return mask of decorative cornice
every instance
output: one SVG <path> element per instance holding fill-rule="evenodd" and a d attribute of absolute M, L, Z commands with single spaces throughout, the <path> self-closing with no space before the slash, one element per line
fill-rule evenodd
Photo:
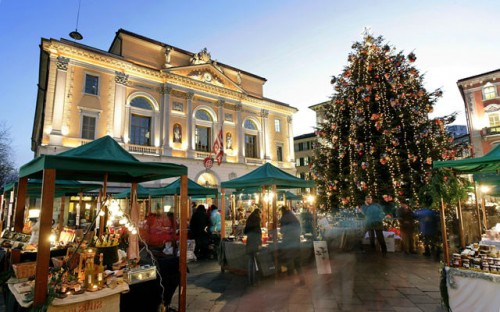
<path fill-rule="evenodd" d="M 260 117 L 267 118 L 268 118 L 269 114 L 269 110 L 265 109 L 261 109 L 260 115 L 262 116 Z"/>
<path fill-rule="evenodd" d="M 280 111 L 286 114 L 295 112 L 296 108 L 281 105 L 268 101 L 249 96 L 247 94 L 211 84 L 209 84 L 186 77 L 171 73 L 161 71 L 161 69 L 155 70 L 109 55 L 104 54 L 107 52 L 99 53 L 69 45 L 58 41 L 43 42 L 44 49 L 48 51 L 69 56 L 72 60 L 92 64 L 107 71 L 111 68 L 113 70 L 127 72 L 130 78 L 136 76 L 153 81 L 161 83 L 167 82 L 170 84 L 189 89 L 193 89 L 212 94 L 212 95 L 238 101 L 243 102 L 247 105 L 257 108 L 265 108 L 274 111 Z"/>
<path fill-rule="evenodd" d="M 115 82 L 118 84 L 126 85 L 128 81 L 129 77 L 129 75 L 128 75 L 123 72 L 115 71 Z"/>
<path fill-rule="evenodd" d="M 56 62 L 57 69 L 64 71 L 67 71 L 69 62 L 70 60 L 69 58 L 61 56 L 60 56 L 58 57 L 57 58 L 57 64 Z"/>

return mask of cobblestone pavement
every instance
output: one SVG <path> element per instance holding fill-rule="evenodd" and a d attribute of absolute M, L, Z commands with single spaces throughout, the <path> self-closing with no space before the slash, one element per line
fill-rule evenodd
<path fill-rule="evenodd" d="M 193 312 L 200 311 L 236 311 L 240 312 L 253 311 L 299 311 L 303 312 L 352 311 L 445 312 L 441 305 L 439 286 L 439 263 L 420 255 L 406 255 L 402 253 L 389 253 L 386 259 L 375 253 L 334 253 L 330 255 L 331 260 L 332 274 L 318 276 L 314 261 L 304 267 L 307 285 L 299 286 L 297 276 L 290 280 L 287 276 L 269 277 L 261 279 L 257 286 L 248 287 L 246 276 L 229 272 L 222 273 L 219 266 L 215 260 L 205 260 L 189 263 L 189 269 L 187 291 L 187 311 Z M 179 293 L 175 293 L 171 307 L 177 307 Z M 4 311 L 3 299 L 0 292 L 0 311 Z"/>
<path fill-rule="evenodd" d="M 441 306 L 441 299 L 439 287 L 440 277 L 439 273 L 440 263 L 420 255 L 406 255 L 402 253 L 389 253 L 385 259 L 377 253 L 335 253 L 330 255 L 331 260 L 332 274 L 318 276 L 314 261 L 305 267 L 306 285 L 299 286 L 297 276 L 291 279 L 286 276 L 262 278 L 257 286 L 248 286 L 246 276 L 229 272 L 222 273 L 215 260 L 203 260 L 189 264 L 187 295 L 187 311 L 305 311 L 361 311 L 438 312 L 445 311 Z M 178 297 L 176 292 L 170 306 L 177 307 Z"/>

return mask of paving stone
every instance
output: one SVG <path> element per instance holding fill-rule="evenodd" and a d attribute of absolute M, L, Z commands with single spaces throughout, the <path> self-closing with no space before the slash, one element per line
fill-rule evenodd
<path fill-rule="evenodd" d="M 415 287 L 407 287 L 405 288 L 401 288 L 397 289 L 403 294 L 407 294 L 409 295 L 411 294 L 418 295 L 422 295 L 425 293 L 419 289 Z"/>
<path fill-rule="evenodd" d="M 426 295 L 407 295 L 407 298 L 411 301 L 416 304 L 419 303 L 425 303 L 423 304 L 432 303 L 439 303 L 440 301 L 440 299 L 438 299 L 432 298 Z"/>

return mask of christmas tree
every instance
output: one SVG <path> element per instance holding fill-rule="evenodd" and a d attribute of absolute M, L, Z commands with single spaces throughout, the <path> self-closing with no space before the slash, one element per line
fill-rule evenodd
<path fill-rule="evenodd" d="M 423 86 L 423 77 L 414 65 L 417 56 L 412 52 L 407 55 L 386 43 L 382 37 L 374 37 L 366 32 L 362 42 L 355 42 L 352 47 L 353 51 L 348 55 L 348 64 L 340 75 L 331 79 L 335 91 L 330 102 L 323 106 L 324 122 L 318 125 L 317 134 L 319 142 L 312 168 L 313 176 L 317 183 L 320 201 L 325 210 L 340 208 L 352 208 L 362 203 L 366 195 L 370 195 L 380 202 L 390 204 L 404 198 L 411 198 L 416 205 L 419 201 L 419 190 L 429 183 L 433 160 L 455 159 L 456 149 L 452 144 L 453 140 L 445 130 L 445 126 L 454 120 L 455 114 L 439 118 L 431 119 L 428 115 L 443 92 L 439 89 L 429 93 Z"/>

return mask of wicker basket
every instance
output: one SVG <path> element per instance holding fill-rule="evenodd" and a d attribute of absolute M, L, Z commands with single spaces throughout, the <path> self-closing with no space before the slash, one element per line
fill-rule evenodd
<path fill-rule="evenodd" d="M 24 263 L 13 264 L 12 266 L 17 279 L 23 278 L 27 278 L 35 275 L 36 271 L 36 262 L 22 262 Z"/>

